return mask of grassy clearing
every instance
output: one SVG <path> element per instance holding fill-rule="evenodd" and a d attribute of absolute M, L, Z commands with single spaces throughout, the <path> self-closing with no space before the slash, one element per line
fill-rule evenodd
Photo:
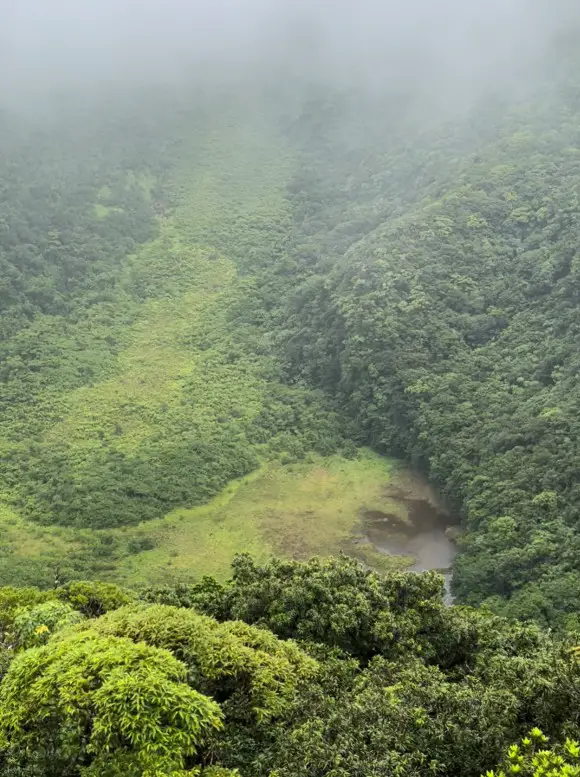
<path fill-rule="evenodd" d="M 395 465 L 392 461 L 362 449 L 357 459 L 348 460 L 338 456 L 327 457 L 311 456 L 311 461 L 287 466 L 275 462 L 267 464 L 249 476 L 232 483 L 215 499 L 202 507 L 175 510 L 164 519 L 121 531 L 124 536 L 137 536 L 150 539 L 155 545 L 154 549 L 126 558 L 117 564 L 115 575 L 127 585 L 137 585 L 177 578 L 189 579 L 209 575 L 222 579 L 228 576 L 233 554 L 246 551 L 260 562 L 273 556 L 303 560 L 314 555 L 329 555 L 345 552 L 385 571 L 407 565 L 404 559 L 384 556 L 352 541 L 360 532 L 360 514 L 365 509 L 388 509 L 389 503 L 384 494 Z"/>
<path fill-rule="evenodd" d="M 68 411 L 65 418 L 47 433 L 48 440 L 73 442 L 79 449 L 99 447 L 105 442 L 126 453 L 131 453 L 165 428 L 187 421 L 193 427 L 206 427 L 223 415 L 229 417 L 233 406 L 243 406 L 245 415 L 250 416 L 259 409 L 259 382 L 243 357 L 235 366 L 224 364 L 220 357 L 227 346 L 226 320 L 227 299 L 235 282 L 235 267 L 225 260 L 211 260 L 199 249 L 182 247 L 175 241 L 168 252 L 161 240 L 144 249 L 134 262 L 153 271 L 147 275 L 148 283 L 155 284 L 155 264 L 147 262 L 150 254 L 166 257 L 164 274 L 178 278 L 186 274 L 190 288 L 184 287 L 180 296 L 149 300 L 140 306 L 137 322 L 123 334 L 126 347 L 118 354 L 116 374 L 104 381 L 78 389 L 67 396 Z M 204 342 L 204 348 L 186 346 L 195 340 Z"/>
<path fill-rule="evenodd" d="M 80 572 L 83 566 L 82 561 L 86 556 L 86 550 L 94 541 L 96 533 L 90 531 L 57 527 L 47 527 L 25 520 L 4 502 L 0 501 L 0 585 L 34 585 L 49 586 L 53 584 L 63 566 L 67 566 L 67 560 L 77 557 L 80 562 L 77 568 Z"/>
<path fill-rule="evenodd" d="M 187 425 L 206 430 L 218 420 L 242 416 L 249 421 L 259 410 L 263 386 L 258 374 L 267 369 L 266 360 L 242 351 L 232 339 L 227 313 L 242 292 L 235 263 L 229 257 L 237 250 L 248 253 L 259 243 L 270 246 L 277 238 L 274 226 L 286 212 L 285 187 L 291 173 L 291 162 L 280 147 L 281 139 L 267 129 L 249 125 L 233 114 L 216 124 L 205 121 L 192 128 L 192 140 L 185 144 L 181 169 L 173 175 L 174 216 L 161 220 L 159 238 L 142 247 L 126 264 L 120 285 L 146 301 L 134 313 L 138 321 L 128 330 L 124 327 L 114 335 L 125 344 L 118 356 L 116 374 L 103 382 L 80 388 L 66 397 L 66 417 L 46 434 L 48 439 L 72 441 L 79 449 L 96 448 L 104 442 L 125 453 L 131 453 L 152 438 L 159 438 L 165 428 Z M 139 186 L 149 195 L 156 184 L 153 178 L 142 172 L 128 173 L 127 186 Z M 112 197 L 109 187 L 102 187 L 98 198 L 105 203 Z M 258 240 L 254 228 L 257 222 L 267 227 Z"/>
<path fill-rule="evenodd" d="M 106 532 L 39 526 L 24 521 L 7 508 L 0 509 L 0 560 L 10 558 L 11 565 L 22 570 L 27 564 L 33 572 L 40 565 L 46 565 L 46 583 L 52 582 L 60 560 L 68 554 L 82 554 L 84 547 L 95 547 L 103 536 L 112 539 L 115 550 L 107 569 L 100 570 L 100 577 L 135 586 L 172 579 L 196 579 L 206 574 L 222 579 L 228 576 L 233 555 L 246 551 L 259 561 L 265 561 L 273 555 L 296 559 L 346 552 L 383 571 L 404 566 L 404 559 L 384 557 L 367 546 L 352 543 L 360 531 L 360 515 L 363 510 L 389 508 L 386 489 L 395 465 L 390 461 L 363 449 L 355 460 L 348 460 L 338 456 L 326 457 L 312 456 L 310 461 L 287 466 L 274 462 L 266 463 L 250 475 L 229 484 L 221 494 L 205 505 L 189 509 L 177 509 L 164 518 Z M 140 552 L 130 550 L 139 547 L 152 547 Z M 0 583 L 8 583 L 0 572 Z"/>

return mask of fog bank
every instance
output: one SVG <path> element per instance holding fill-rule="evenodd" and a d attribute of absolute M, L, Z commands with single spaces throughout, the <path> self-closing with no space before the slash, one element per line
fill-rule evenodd
<path fill-rule="evenodd" d="M 258 79 L 273 73 L 334 85 L 382 87 L 392 84 L 421 84 L 426 88 L 463 96 L 472 91 L 504 89 L 542 77 L 545 53 L 570 26 L 579 22 L 578 5 L 570 0 L 489 0 L 485 3 L 454 0 L 217 0 L 211 3 L 194 0 L 2 0 L 0 27 L 0 88 L 4 96 L 25 90 L 44 92 L 58 88 L 176 83 L 194 78 L 205 84 L 213 80 Z"/>

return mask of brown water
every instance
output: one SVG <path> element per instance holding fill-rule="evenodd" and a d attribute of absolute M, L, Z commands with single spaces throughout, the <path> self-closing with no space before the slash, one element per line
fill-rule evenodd
<path fill-rule="evenodd" d="M 366 537 L 378 551 L 386 554 L 410 557 L 409 571 L 439 570 L 446 578 L 447 601 L 452 601 L 449 589 L 451 578 L 451 567 L 457 548 L 451 537 L 455 523 L 425 480 L 411 472 L 399 472 L 387 488 L 385 504 L 381 510 L 364 510 L 362 516 L 363 531 Z"/>

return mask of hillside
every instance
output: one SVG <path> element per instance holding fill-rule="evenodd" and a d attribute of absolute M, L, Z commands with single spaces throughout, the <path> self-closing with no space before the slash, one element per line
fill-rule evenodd
<path fill-rule="evenodd" d="M 461 601 L 488 604 L 498 611 L 575 628 L 580 590 L 577 544 L 579 432 L 578 428 L 579 278 L 578 272 L 579 98 L 578 81 L 568 80 L 558 90 L 550 83 L 516 105 L 484 104 L 464 123 L 454 122 L 404 140 L 394 138 L 391 150 L 361 148 L 349 158 L 344 144 L 331 138 L 343 119 L 325 113 L 330 130 L 309 179 L 296 194 L 306 237 L 298 269 L 302 281 L 280 296 L 287 299 L 275 314 L 290 381 L 305 381 L 330 393 L 354 422 L 355 439 L 381 451 L 401 456 L 426 473 L 461 517 L 463 531 L 454 576 L 454 590 Z"/>
<path fill-rule="evenodd" d="M 254 119 L 235 102 L 221 114 L 206 100 L 201 114 L 188 109 L 184 96 L 175 95 L 166 124 L 150 120 L 150 105 L 110 106 L 103 126 L 91 127 L 79 118 L 17 138 L 19 127 L 10 127 L 14 145 L 5 152 L 3 259 L 5 270 L 2 359 L 2 507 L 1 583 L 50 585 L 56 579 L 95 574 L 130 583 L 173 576 L 226 575 L 234 553 L 246 549 L 264 560 L 276 553 L 305 558 L 316 553 L 355 552 L 349 541 L 364 505 L 379 504 L 393 464 L 363 451 L 358 454 L 345 433 L 335 407 L 321 391 L 283 384 L 279 359 L 259 303 L 246 311 L 247 300 L 255 299 L 253 271 L 283 252 L 292 228 L 286 188 L 296 162 L 286 139 L 272 120 Z M 140 143 L 126 144 L 129 133 L 135 132 Z M 384 568 L 390 562 L 377 556 L 374 561 Z M 51 191 L 48 210 L 42 197 Z"/>
<path fill-rule="evenodd" d="M 573 625 L 580 591 L 576 550 L 577 287 L 578 89 L 570 77 L 557 90 L 551 82 L 513 105 L 492 102 L 420 129 L 406 119 L 384 128 L 385 105 L 370 104 L 347 93 L 297 100 L 290 115 L 263 95 L 217 103 L 209 96 L 174 95 L 162 122 L 150 118 L 150 103 L 110 107 L 102 126 L 93 127 L 88 117 L 27 133 L 9 126 L 4 165 L 2 405 L 3 581 L 42 583 L 83 569 L 129 582 L 143 562 L 149 574 L 225 574 L 233 552 L 250 549 L 262 560 L 272 553 L 308 554 L 342 550 L 367 501 L 363 493 L 339 522 L 319 506 L 303 505 L 303 515 L 316 511 L 316 542 L 283 495 L 287 476 L 310 478 L 324 456 L 347 454 L 339 466 L 346 483 L 361 476 L 354 445 L 402 458 L 427 475 L 463 523 L 453 589 L 460 600 L 546 623 Z M 243 479 L 282 463 L 275 514 L 287 514 L 287 544 L 274 541 L 268 520 L 257 521 L 269 486 Z M 231 481 L 241 482 L 242 513 L 221 520 Z M 196 508 L 216 497 L 216 521 Z M 389 480 L 387 463 L 370 488 Z M 133 127 L 138 142 L 125 142 Z"/>
<path fill-rule="evenodd" d="M 486 98 L 455 112 L 386 90 L 373 94 L 287 83 L 279 93 L 258 86 L 240 93 L 181 89 L 134 94 L 132 99 L 63 106 L 59 119 L 3 116 L 2 187 L 1 438 L 2 581 L 46 585 L 82 574 L 133 584 L 170 575 L 195 579 L 207 572 L 223 578 L 235 552 L 249 550 L 261 561 L 278 554 L 299 558 L 347 550 L 382 568 L 392 562 L 353 544 L 362 514 L 383 500 L 395 457 L 428 478 L 461 526 L 453 583 L 456 600 L 561 628 L 577 627 L 580 575 L 577 559 L 578 275 L 579 100 L 575 49 L 567 43 L 546 60 L 546 78 L 520 94 Z"/>
<path fill-rule="evenodd" d="M 0 777 L 580 777 L 580 14 L 577 0 L 349 2 L 233 2 L 19 0 L 4 12 L 0 46 Z"/>

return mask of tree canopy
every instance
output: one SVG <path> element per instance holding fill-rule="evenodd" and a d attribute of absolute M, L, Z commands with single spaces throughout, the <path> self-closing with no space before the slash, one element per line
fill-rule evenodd
<path fill-rule="evenodd" d="M 484 610 L 444 605 L 442 581 L 435 573 L 378 575 L 347 559 L 278 562 L 260 568 L 243 556 L 236 561 L 231 579 L 222 584 L 208 578 L 197 585 L 148 589 L 111 598 L 111 589 L 104 595 L 113 608 L 104 614 L 87 609 L 82 597 L 70 597 L 70 588 L 99 590 L 95 584 L 79 583 L 37 594 L 43 601 L 36 603 L 31 589 L 0 589 L 3 626 L 0 669 L 0 769 L 8 776 L 49 777 L 96 775 L 216 775 L 344 777 L 359 775 L 417 777 L 423 774 L 480 776 L 491 770 L 538 775 L 547 767 L 573 775 L 580 731 L 580 667 L 576 643 L 533 626 L 510 621 Z M 544 752 L 548 736 L 556 749 Z"/>

